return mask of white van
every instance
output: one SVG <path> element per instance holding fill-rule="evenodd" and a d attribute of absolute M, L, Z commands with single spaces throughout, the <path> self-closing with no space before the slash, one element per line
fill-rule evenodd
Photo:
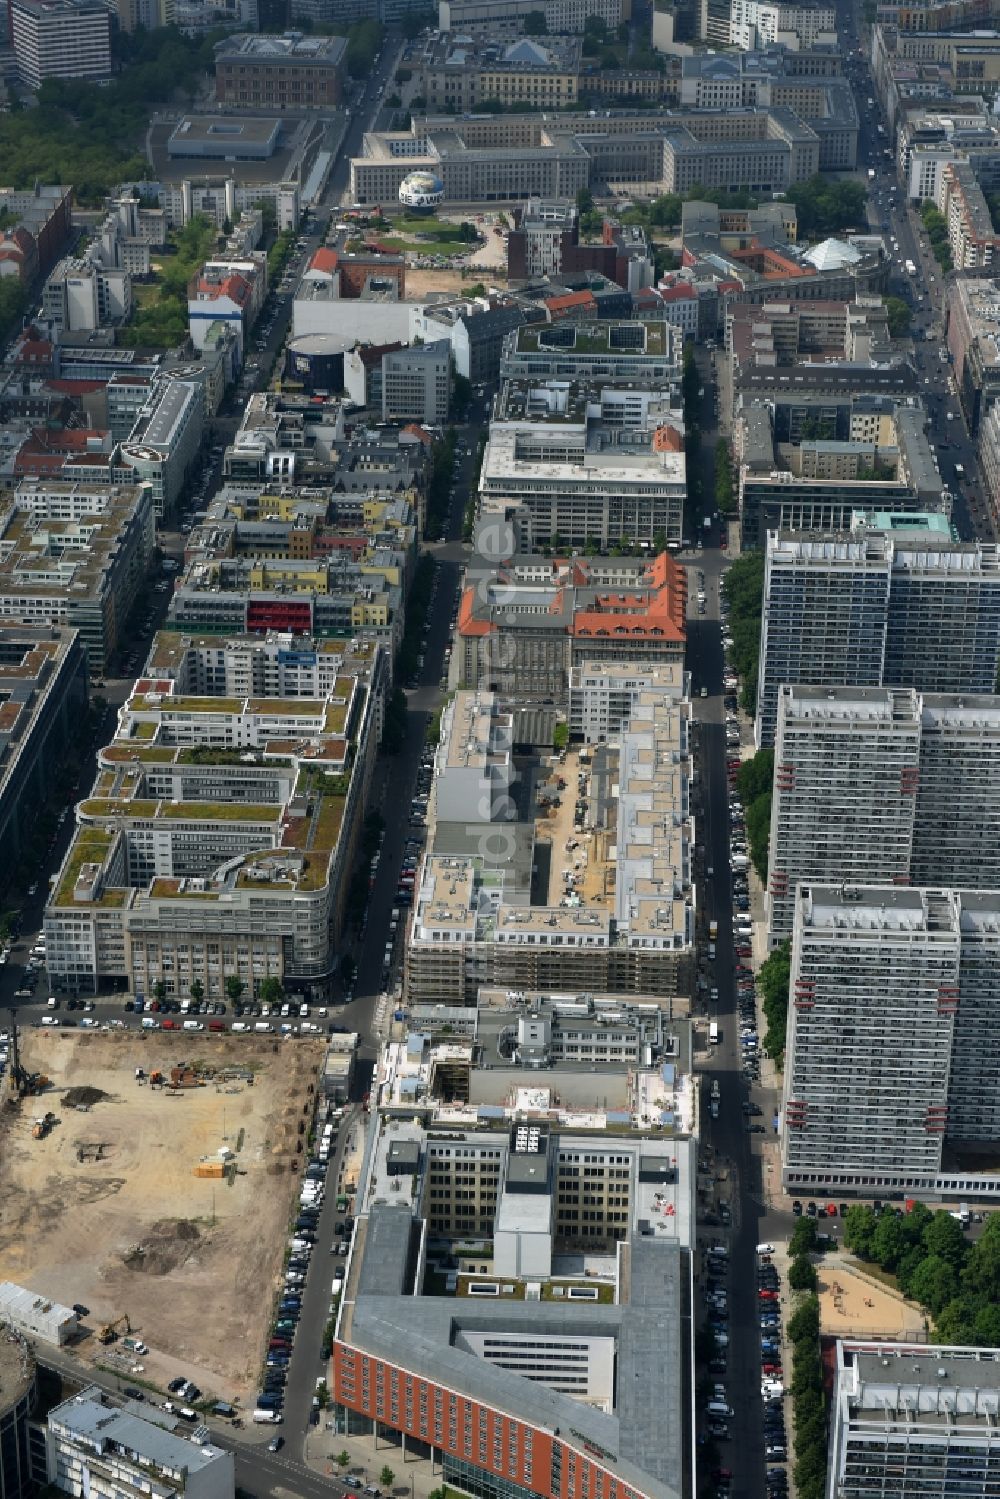
<path fill-rule="evenodd" d="M 243 1033 L 250 1030 L 249 1024 L 241 1021 L 237 1021 L 232 1024 L 231 1029 L 232 1032 Z"/>
<path fill-rule="evenodd" d="M 256 1033 L 267 1034 L 273 1034 L 273 1028 L 271 1024 L 267 1022 L 261 1021 L 254 1024 L 254 1030 Z"/>
<path fill-rule="evenodd" d="M 732 1417 L 734 1414 L 734 1409 L 726 1401 L 714 1399 L 707 1404 L 706 1410 L 708 1414 L 712 1416 L 723 1417 Z"/>

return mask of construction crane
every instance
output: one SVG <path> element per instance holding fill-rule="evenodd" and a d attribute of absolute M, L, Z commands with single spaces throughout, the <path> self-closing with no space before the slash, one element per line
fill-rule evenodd
<path fill-rule="evenodd" d="M 11 1057 L 9 1090 L 19 1101 L 26 1097 L 38 1095 L 49 1083 L 48 1077 L 39 1073 L 30 1073 L 21 1065 L 18 1040 L 18 1028 L 12 1014 L 10 1031 L 11 1039 L 10 1047 Z"/>
<path fill-rule="evenodd" d="M 116 1341 L 120 1334 L 127 1335 L 131 1333 L 131 1326 L 128 1314 L 124 1314 L 102 1327 L 98 1334 L 98 1341 L 103 1345 L 107 1345 Z"/>

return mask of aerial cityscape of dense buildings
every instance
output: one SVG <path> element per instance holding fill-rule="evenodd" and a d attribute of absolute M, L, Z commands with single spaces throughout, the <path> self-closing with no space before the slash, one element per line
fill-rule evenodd
<path fill-rule="evenodd" d="M 11 0 L 0 68 L 0 1053 L 0 1499 L 321 1495 L 428 1499 L 875 1499 L 994 1494 L 1000 1462 L 1000 852 L 1000 0 L 869 6 L 769 0 L 439 0 L 297 0 L 280 16 L 259 0 Z"/>

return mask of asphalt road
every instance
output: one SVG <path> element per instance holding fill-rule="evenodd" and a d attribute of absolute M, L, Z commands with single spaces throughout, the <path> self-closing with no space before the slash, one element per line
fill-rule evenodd
<path fill-rule="evenodd" d="M 332 1280 L 336 1267 L 345 1267 L 346 1259 L 331 1254 L 331 1248 L 341 1239 L 335 1232 L 336 1221 L 345 1216 L 336 1209 L 337 1187 L 346 1144 L 353 1133 L 364 1128 L 365 1118 L 359 1109 L 347 1110 L 336 1134 L 336 1148 L 329 1163 L 326 1195 L 321 1212 L 302 1301 L 302 1308 L 285 1390 L 285 1411 L 281 1434 L 291 1454 L 301 1456 L 317 1380 L 325 1375 L 328 1366 L 320 1357 L 324 1329 L 329 1316 Z"/>
<path fill-rule="evenodd" d="M 918 214 L 907 206 L 892 154 L 886 155 L 890 139 L 888 125 L 882 116 L 870 68 L 870 50 L 858 27 L 858 7 L 850 0 L 838 0 L 837 21 L 848 76 L 853 86 L 859 119 L 859 166 L 876 171 L 874 181 L 869 184 L 868 226 L 897 240 L 888 292 L 909 304 L 912 313 L 913 357 L 920 379 L 920 392 L 930 416 L 930 435 L 944 482 L 954 496 L 953 518 L 961 538 L 992 538 L 993 530 L 986 507 L 974 448 L 951 379 L 951 367 L 941 361 L 945 284 Z M 911 277 L 904 268 L 908 259 L 918 268 Z M 956 463 L 964 469 L 964 475 L 956 473 Z"/>

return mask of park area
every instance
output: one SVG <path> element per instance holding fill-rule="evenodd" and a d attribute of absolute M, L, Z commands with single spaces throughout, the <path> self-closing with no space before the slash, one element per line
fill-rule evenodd
<path fill-rule="evenodd" d="M 236 1399 L 250 1391 L 263 1354 L 273 1295 L 280 1285 L 287 1224 L 312 1115 L 324 1046 L 318 1040 L 289 1042 L 229 1036 L 178 1037 L 121 1030 L 101 1033 L 25 1031 L 21 1037 L 22 1063 L 50 1080 L 40 1095 L 7 1105 L 0 1116 L 0 1280 L 10 1280 L 65 1304 L 82 1303 L 90 1310 L 75 1352 L 88 1362 L 108 1359 L 96 1336 L 103 1326 L 127 1315 L 131 1330 L 148 1345 L 141 1377 L 160 1388 L 180 1369 L 215 1398 Z M 168 1086 L 154 1087 L 137 1079 L 136 1068 L 161 1070 Z M 55 1116 L 46 1134 L 35 1139 L 33 1121 L 48 1114 Z M 171 1069 L 183 1068 L 186 1086 L 170 1088 Z"/>

